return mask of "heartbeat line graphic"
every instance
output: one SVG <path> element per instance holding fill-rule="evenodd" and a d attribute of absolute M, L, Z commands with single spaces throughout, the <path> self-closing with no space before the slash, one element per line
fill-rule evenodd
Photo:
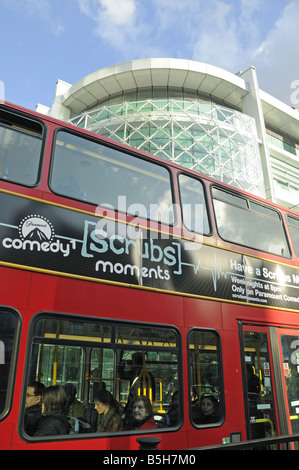
<path fill-rule="evenodd" d="M 214 254 L 214 267 L 206 267 L 201 264 L 201 260 L 199 258 L 197 265 L 190 263 L 180 262 L 181 266 L 185 265 L 186 266 L 192 266 L 196 275 L 202 270 L 208 271 L 211 273 L 213 284 L 214 290 L 216 293 L 217 289 L 217 285 L 218 281 L 222 278 L 227 279 L 228 274 L 232 274 L 230 272 L 224 271 L 220 265 L 218 265 L 217 258 L 216 254 Z"/>

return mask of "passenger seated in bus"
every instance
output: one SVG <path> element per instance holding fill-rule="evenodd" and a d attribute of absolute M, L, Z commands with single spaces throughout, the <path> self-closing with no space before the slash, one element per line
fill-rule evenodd
<path fill-rule="evenodd" d="M 146 369 L 145 361 L 141 352 L 137 352 L 132 355 L 132 362 L 133 360 L 132 368 L 130 372 L 130 392 L 134 395 L 138 395 L 138 393 L 143 394 L 146 389 L 146 395 L 149 396 L 151 392 L 151 400 L 155 402 L 155 379 L 152 373 Z"/>
<path fill-rule="evenodd" d="M 178 388 L 179 383 L 178 380 L 178 374 L 176 371 L 172 379 L 168 384 L 166 388 L 165 398 L 166 402 L 172 403 L 171 402 L 171 400 L 174 393 Z"/>
<path fill-rule="evenodd" d="M 178 391 L 176 390 L 173 394 L 171 400 L 169 408 L 167 412 L 167 422 L 168 422 L 170 426 L 174 426 L 178 424 L 179 418 L 179 400 Z"/>
<path fill-rule="evenodd" d="M 215 423 L 219 421 L 220 417 L 219 408 L 219 404 L 218 400 L 214 395 L 210 394 L 202 394 L 199 405 L 195 405 L 192 409 L 192 419 L 195 424 L 206 424 Z"/>
<path fill-rule="evenodd" d="M 41 408 L 41 395 L 46 386 L 36 380 L 28 385 L 26 394 L 25 409 L 25 414 L 24 425 L 25 431 L 28 435 L 33 436 L 39 425 L 39 423 L 42 417 Z"/>
<path fill-rule="evenodd" d="M 260 397 L 260 382 L 258 377 L 254 374 L 254 370 L 252 365 L 250 364 L 246 364 L 246 372 L 247 384 L 249 400 L 254 402 L 256 403 Z"/>
<path fill-rule="evenodd" d="M 123 422 L 121 416 L 116 410 L 115 406 L 116 402 L 110 392 L 106 390 L 98 390 L 94 395 L 94 407 L 98 414 L 97 427 L 96 432 L 114 432 L 119 431 L 122 427 Z"/>
<path fill-rule="evenodd" d="M 198 401 L 199 397 L 195 386 L 192 386 L 190 390 L 190 393 L 192 406 L 194 406 L 198 404 Z"/>
<path fill-rule="evenodd" d="M 249 412 L 250 416 L 254 417 L 254 421 L 252 421 L 250 425 L 251 435 L 251 439 L 257 439 L 265 437 L 265 424 L 257 421 L 264 418 L 263 417 L 262 411 L 258 409 L 258 403 L 260 399 L 260 393 L 261 389 L 260 386 L 260 382 L 258 376 L 254 374 L 254 366 L 248 363 L 246 365 L 246 373 L 248 396 L 248 400 Z"/>
<path fill-rule="evenodd" d="M 33 436 L 35 437 L 63 435 L 69 433 L 71 426 L 66 415 L 67 396 L 64 390 L 61 386 L 51 386 L 44 389 L 41 396 L 41 406 L 42 418 L 40 421 L 39 426 Z"/>
<path fill-rule="evenodd" d="M 153 415 L 152 404 L 147 396 L 138 396 L 132 399 L 132 414 L 126 417 L 126 420 L 124 424 L 123 430 L 146 429 L 153 429 L 157 428 L 157 424 L 155 422 Z"/>
<path fill-rule="evenodd" d="M 67 396 L 67 416 L 73 417 L 79 419 L 84 419 L 85 417 L 85 409 L 84 404 L 79 401 L 76 397 L 77 391 L 76 386 L 70 383 L 68 383 L 64 385 L 63 386 Z"/>

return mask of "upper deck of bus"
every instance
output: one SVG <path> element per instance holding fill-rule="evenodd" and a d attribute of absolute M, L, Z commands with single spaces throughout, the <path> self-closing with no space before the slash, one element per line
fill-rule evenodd
<path fill-rule="evenodd" d="M 274 203 L 232 187 L 226 184 L 173 163 L 88 131 L 58 120 L 6 102 L 0 106 L 0 124 L 5 122 L 4 113 L 11 113 L 11 125 L 16 129 L 24 129 L 29 133 L 37 135 L 41 140 L 41 148 L 38 175 L 36 182 L 28 184 L 14 182 L 5 172 L 5 167 L 1 169 L 0 187 L 2 191 L 7 191 L 34 198 L 46 200 L 55 204 L 98 215 L 118 218 L 129 223 L 147 226 L 157 231 L 165 229 L 165 225 L 156 220 L 149 221 L 150 217 L 141 217 L 136 214 L 120 214 L 117 210 L 104 207 L 94 203 L 90 203 L 85 197 L 68 197 L 57 192 L 52 189 L 49 180 L 52 169 L 54 145 L 57 131 L 66 131 L 120 152 L 127 155 L 140 158 L 145 161 L 149 161 L 171 172 L 170 180 L 172 196 L 172 201 L 176 209 L 173 219 L 166 229 L 169 234 L 174 230 L 176 237 L 179 233 L 184 237 L 211 245 L 261 257 L 291 265 L 297 266 L 299 251 L 298 243 L 299 217 L 297 212 L 279 206 Z M 219 228 L 219 222 L 215 216 L 215 199 L 220 197 L 222 201 L 226 200 L 233 205 L 246 204 L 245 200 L 250 201 L 255 205 L 254 211 L 260 211 L 265 220 L 272 217 L 276 213 L 282 222 L 287 244 L 290 252 L 282 254 L 264 250 L 244 242 L 237 243 L 229 237 L 221 236 Z M 180 208 L 183 204 L 181 197 L 181 187 L 178 183 L 178 175 L 185 175 L 198 180 L 202 183 L 203 197 L 205 201 L 209 228 L 197 236 L 196 231 L 190 229 L 184 223 Z M 290 236 L 290 219 L 294 225 L 293 230 L 296 235 Z M 139 202 L 140 195 L 136 193 L 136 203 Z M 147 169 L 138 171 L 148 174 Z M 240 227 L 236 226 L 233 230 L 238 231 Z M 223 192 L 217 194 L 217 188 Z M 16 157 L 21 163 L 21 156 Z M 91 152 L 86 151 L 91 157 Z M 128 164 L 123 162 L 123 166 Z"/>

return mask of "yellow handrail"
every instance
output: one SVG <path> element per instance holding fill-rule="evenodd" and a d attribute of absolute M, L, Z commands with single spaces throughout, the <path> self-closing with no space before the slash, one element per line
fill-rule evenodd
<path fill-rule="evenodd" d="M 263 419 L 257 419 L 252 423 L 250 424 L 263 423 L 269 423 L 271 428 L 271 435 L 274 436 L 275 436 L 274 426 L 272 421 L 271 420 L 266 418 L 261 418 Z"/>
<path fill-rule="evenodd" d="M 148 396 L 149 399 L 152 404 L 152 394 L 151 377 L 149 373 L 144 366 L 143 366 L 138 377 L 137 382 L 138 395 L 143 395 Z M 140 394 L 141 390 L 141 386 L 140 388 L 141 381 L 143 382 L 142 391 Z M 147 385 L 146 385 L 148 382 L 148 388 Z"/>

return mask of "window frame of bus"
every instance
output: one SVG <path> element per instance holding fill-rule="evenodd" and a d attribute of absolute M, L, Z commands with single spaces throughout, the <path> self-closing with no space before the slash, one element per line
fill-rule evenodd
<path fill-rule="evenodd" d="M 187 337 L 188 355 L 188 379 L 189 401 L 189 418 L 191 423 L 194 428 L 199 429 L 206 428 L 221 427 L 225 420 L 226 415 L 224 387 L 223 361 L 221 337 L 218 331 L 213 329 L 207 328 L 194 327 L 188 331 Z M 220 398 L 219 408 L 218 408 L 220 417 L 217 421 L 209 423 L 200 423 L 198 424 L 194 422 L 194 414 L 192 411 L 192 399 L 190 391 L 193 386 L 194 386 L 192 378 L 191 367 L 192 362 L 191 357 L 190 342 L 191 336 L 194 332 L 207 333 L 212 334 L 215 336 L 217 351 L 216 349 L 217 359 L 218 382 L 219 390 L 218 394 Z M 196 406 L 199 407 L 201 397 L 198 395 L 198 402 Z M 209 394 L 212 395 L 216 398 L 217 393 L 213 393 Z M 203 393 L 202 396 L 209 395 L 204 393 Z"/>
<path fill-rule="evenodd" d="M 175 196 L 173 177 L 172 171 L 162 162 L 158 162 L 144 155 L 140 155 L 132 149 L 123 149 L 117 147 L 117 143 L 102 141 L 99 135 L 98 140 L 96 137 L 77 132 L 67 128 L 61 127 L 54 130 L 51 153 L 51 160 L 48 178 L 48 185 L 51 191 L 58 196 L 78 201 L 99 207 L 104 211 L 106 207 L 115 214 L 121 213 L 134 218 L 139 218 L 159 224 L 166 225 L 172 227 L 178 224 L 178 214 L 176 213 Z M 173 220 L 171 224 L 163 221 L 148 217 L 144 217 L 141 215 L 132 214 L 127 211 L 125 212 L 114 207 L 109 203 L 103 203 L 98 204 L 82 197 L 80 198 L 57 192 L 53 187 L 53 178 L 55 153 L 57 138 L 59 132 L 63 132 L 77 137 L 83 140 L 88 141 L 108 149 L 128 156 L 155 166 L 161 168 L 168 173 L 169 189 L 171 198 L 172 212 Z M 138 204 L 137 200 L 134 204 Z M 133 204 L 129 204 L 130 207 Z"/>
<path fill-rule="evenodd" d="M 211 236 L 212 232 L 211 215 L 207 197 L 207 191 L 206 186 L 202 180 L 194 175 L 187 173 L 183 171 L 178 173 L 177 178 L 178 183 L 179 195 L 181 211 L 182 222 L 185 228 L 192 233 L 197 233 L 201 235 L 207 236 Z M 205 203 L 205 207 L 206 221 L 209 228 L 209 232 L 199 231 L 195 230 L 187 226 L 184 220 L 185 219 L 184 214 L 184 203 L 182 195 L 181 187 L 182 187 L 180 180 L 181 176 L 189 178 L 198 182 L 202 186 L 204 203 Z"/>
<path fill-rule="evenodd" d="M 114 432 L 101 432 L 93 431 L 89 433 L 85 433 L 38 437 L 30 436 L 25 432 L 24 425 L 26 392 L 27 387 L 30 382 L 30 374 L 33 371 L 34 361 L 32 361 L 34 344 L 38 346 L 41 344 L 56 345 L 71 345 L 71 340 L 55 338 L 49 338 L 43 341 L 42 337 L 34 336 L 37 322 L 44 319 L 52 320 L 82 323 L 86 322 L 95 325 L 105 325 L 115 329 L 123 327 L 172 330 L 176 338 L 176 348 L 171 348 L 176 353 L 177 361 L 177 370 L 179 377 L 183 378 L 182 351 L 182 336 L 180 330 L 173 325 L 154 323 L 133 322 L 128 320 L 123 320 L 99 317 L 44 311 L 36 314 L 30 321 L 26 353 L 26 363 L 23 386 L 23 401 L 21 398 L 21 410 L 19 424 L 19 431 L 22 437 L 26 442 L 49 441 L 54 441 L 74 439 L 99 439 L 114 436 L 121 436 L 142 434 L 167 432 L 177 430 L 182 426 L 184 417 L 183 406 L 183 385 L 180 386 L 180 396 L 179 401 L 182 412 L 180 414 L 178 422 L 176 426 L 157 427 L 157 429 L 144 429 L 122 430 Z M 129 345 L 125 346 L 120 343 L 116 343 L 115 338 L 112 342 L 77 340 L 76 345 L 83 348 L 99 348 L 111 350 L 130 351 L 135 350 L 136 352 L 149 350 L 156 351 L 162 350 L 159 346 L 152 347 L 144 345 Z M 86 350 L 83 359 L 83 370 L 91 370 L 87 360 Z"/>
<path fill-rule="evenodd" d="M 2 412 L 0 408 L 0 422 L 4 420 L 7 417 L 11 410 L 13 399 L 14 390 L 15 382 L 15 378 L 17 369 L 19 350 L 19 345 L 22 327 L 22 318 L 19 312 L 14 308 L 1 305 L 0 308 L 0 312 L 9 313 L 14 315 L 16 324 L 15 327 L 12 348 L 11 360 L 10 361 L 6 384 L 7 385 L 5 402 Z M 0 363 L 0 371 L 2 366 Z M 0 341 L 1 339 L 1 332 L 0 334 Z M 6 349 L 5 354 L 6 356 Z"/>
<path fill-rule="evenodd" d="M 5 181 L 12 184 L 16 184 L 20 186 L 31 188 L 35 188 L 40 184 L 43 165 L 44 163 L 45 148 L 47 139 L 48 130 L 45 122 L 42 120 L 27 114 L 10 108 L 4 105 L 0 105 L 0 127 L 13 130 L 24 135 L 31 136 L 41 140 L 41 143 L 39 157 L 39 161 L 38 165 L 36 169 L 36 179 L 35 183 L 31 184 L 27 184 L 24 182 L 20 182 L 13 179 L 9 179 L 9 177 L 4 178 L 0 178 L 0 181 Z M 35 133 L 34 130 L 30 129 L 30 124 L 40 126 L 41 132 L 40 134 Z M 10 121 L 8 118 L 6 122 L 10 122 L 10 126 L 4 122 L 4 118 L 1 118 L 1 114 L 2 112 L 10 116 Z M 27 128 L 25 125 L 27 122 Z M 20 158 L 18 154 L 18 158 Z"/>
<path fill-rule="evenodd" d="M 289 242 L 285 225 L 282 215 L 278 209 L 269 206 L 261 201 L 251 198 L 246 195 L 240 194 L 236 191 L 232 190 L 216 185 L 211 185 L 211 194 L 217 230 L 217 232 L 220 238 L 230 243 L 272 255 L 285 259 L 292 259 L 293 255 Z M 284 235 L 285 247 L 288 251 L 288 255 L 280 254 L 274 252 L 263 248 L 258 248 L 253 246 L 248 243 L 243 243 L 240 241 L 236 241 L 221 234 L 219 227 L 219 222 L 215 205 L 215 200 L 228 204 L 232 207 L 235 207 L 240 209 L 244 209 L 251 213 L 264 215 L 264 218 L 275 220 L 273 217 L 268 217 L 257 210 L 251 209 L 251 203 L 264 209 L 273 212 L 277 215 L 277 219 L 280 223 L 281 228 Z M 236 202 L 231 201 L 224 197 L 221 199 L 213 194 L 214 190 L 224 193 L 230 197 L 234 197 L 244 201 L 245 205 L 244 207 Z"/>
<path fill-rule="evenodd" d="M 287 214 L 287 222 L 290 235 L 292 243 L 296 257 L 299 258 L 299 243 L 298 246 L 293 242 L 295 241 L 294 238 L 293 229 L 295 229 L 297 231 L 299 236 L 299 217 L 295 217 L 297 216 L 291 214 Z M 297 223 L 295 224 L 290 221 L 294 220 Z"/>

